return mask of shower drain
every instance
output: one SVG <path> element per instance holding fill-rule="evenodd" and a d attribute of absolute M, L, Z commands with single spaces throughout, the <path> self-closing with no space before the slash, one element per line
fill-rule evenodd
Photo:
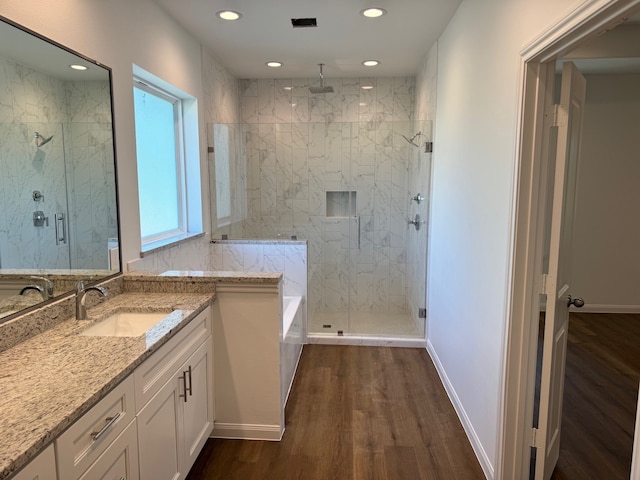
<path fill-rule="evenodd" d="M 333 326 L 330 324 L 323 324 L 323 328 L 330 328 Z"/>

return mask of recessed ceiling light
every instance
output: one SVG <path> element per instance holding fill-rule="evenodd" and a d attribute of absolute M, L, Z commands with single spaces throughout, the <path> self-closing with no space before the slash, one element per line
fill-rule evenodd
<path fill-rule="evenodd" d="M 364 66 L 369 66 L 367 67 L 375 66 L 379 65 L 380 62 L 376 60 L 367 60 L 362 62 Z"/>
<path fill-rule="evenodd" d="M 224 10 L 216 12 L 218 13 L 215 14 L 220 18 L 224 20 L 228 20 L 231 21 L 240 19 L 242 16 L 240 13 L 232 10 Z"/>
<path fill-rule="evenodd" d="M 88 69 L 86 66 L 77 64 L 72 64 L 68 66 L 74 70 L 83 71 L 84 71 Z"/>
<path fill-rule="evenodd" d="M 282 65 L 282 63 L 280 62 L 274 61 L 270 61 L 265 64 L 268 66 L 274 68 L 281 67 Z"/>
<path fill-rule="evenodd" d="M 366 17 L 371 18 L 376 18 L 384 15 L 388 12 L 386 10 L 381 8 L 375 7 L 371 8 L 368 8 L 364 10 L 361 11 L 361 14 Z"/>
<path fill-rule="evenodd" d="M 374 88 L 373 87 L 372 85 L 363 85 L 361 88 L 361 89 L 365 90 L 369 90 Z"/>

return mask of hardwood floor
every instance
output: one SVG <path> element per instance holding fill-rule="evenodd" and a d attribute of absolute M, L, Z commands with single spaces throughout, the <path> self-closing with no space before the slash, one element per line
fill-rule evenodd
<path fill-rule="evenodd" d="M 263 480 L 294 480 L 472 480 L 485 478 L 473 451 L 429 357 L 425 349 L 306 345 L 288 404 L 286 430 L 282 442 L 272 442 L 210 439 L 187 478 L 191 480 Z"/>
<path fill-rule="evenodd" d="M 632 450 L 640 371 L 640 315 L 571 313 L 567 354 L 561 442 L 559 460 L 552 480 L 628 480 L 630 475 Z"/>

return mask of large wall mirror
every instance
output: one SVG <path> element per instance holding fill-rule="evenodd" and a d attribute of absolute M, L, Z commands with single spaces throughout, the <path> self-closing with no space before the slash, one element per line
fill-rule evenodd
<path fill-rule="evenodd" d="M 72 290 L 79 279 L 97 280 L 120 272 L 119 239 L 110 69 L 20 27 L 0 16 L 0 322 L 19 312 Z"/>

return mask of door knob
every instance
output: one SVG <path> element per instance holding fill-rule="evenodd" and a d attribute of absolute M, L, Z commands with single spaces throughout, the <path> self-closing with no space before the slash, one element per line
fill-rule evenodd
<path fill-rule="evenodd" d="M 572 298 L 571 295 L 568 295 L 567 300 L 567 305 L 569 308 L 572 304 L 573 305 L 577 308 L 581 308 L 583 307 L 585 303 L 583 299 L 584 298 L 578 297 Z"/>

